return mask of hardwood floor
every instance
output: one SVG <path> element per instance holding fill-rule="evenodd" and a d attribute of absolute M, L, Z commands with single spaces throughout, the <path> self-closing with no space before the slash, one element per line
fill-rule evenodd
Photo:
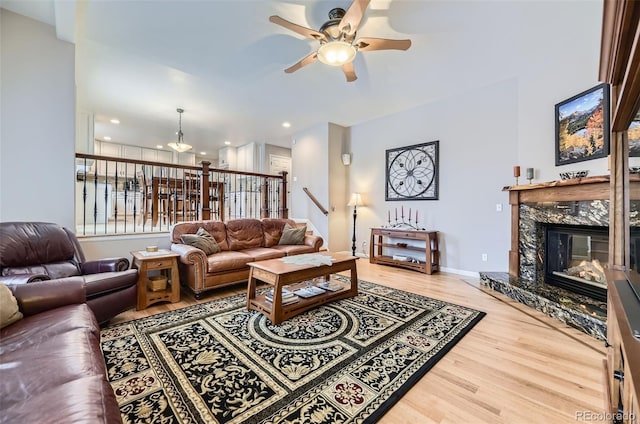
<path fill-rule="evenodd" d="M 357 262 L 359 278 L 365 280 L 485 311 L 487 315 L 417 383 L 399 401 L 379 422 L 388 424 L 415 423 L 547 423 L 605 422 L 602 371 L 602 361 L 605 357 L 604 343 L 501 295 L 480 287 L 477 279 L 442 272 L 429 275 L 393 267 L 371 264 L 363 257 Z M 128 311 L 118 316 L 112 323 L 122 322 L 246 291 L 246 285 L 241 284 L 228 288 L 222 288 L 197 302 L 185 288 L 180 303 L 154 305 L 142 311 Z"/>

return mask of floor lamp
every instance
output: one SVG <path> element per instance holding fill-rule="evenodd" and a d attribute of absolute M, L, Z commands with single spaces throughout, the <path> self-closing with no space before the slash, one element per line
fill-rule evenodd
<path fill-rule="evenodd" d="M 362 199 L 360 193 L 352 193 L 350 202 L 349 200 L 348 206 L 353 206 L 353 225 L 352 248 L 352 255 L 355 256 L 356 248 L 356 230 L 357 206 L 363 206 Z"/>

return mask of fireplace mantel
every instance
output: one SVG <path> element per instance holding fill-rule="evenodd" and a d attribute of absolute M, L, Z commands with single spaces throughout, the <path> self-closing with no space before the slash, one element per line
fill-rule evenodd
<path fill-rule="evenodd" d="M 515 204 L 531 202 L 560 201 L 603 200 L 609 199 L 610 195 L 610 177 L 605 175 L 558 181 L 544 182 L 532 184 L 511 186 L 504 187 L 503 191 L 510 191 L 510 204 L 514 205 L 513 200 L 518 200 Z"/>

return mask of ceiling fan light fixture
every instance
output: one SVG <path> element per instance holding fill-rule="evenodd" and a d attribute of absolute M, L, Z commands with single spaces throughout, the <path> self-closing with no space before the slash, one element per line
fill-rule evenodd
<path fill-rule="evenodd" d="M 183 137 L 184 135 L 181 129 L 181 117 L 184 110 L 178 107 L 177 111 L 179 114 L 179 131 L 177 132 L 178 138 L 177 142 L 168 143 L 168 146 L 177 151 L 181 153 L 191 150 L 192 146 L 183 142 Z"/>
<path fill-rule="evenodd" d="M 356 47 L 345 41 L 336 40 L 327 42 L 321 45 L 317 52 L 318 58 L 322 63 L 332 66 L 341 66 L 354 60 L 356 53 Z"/>

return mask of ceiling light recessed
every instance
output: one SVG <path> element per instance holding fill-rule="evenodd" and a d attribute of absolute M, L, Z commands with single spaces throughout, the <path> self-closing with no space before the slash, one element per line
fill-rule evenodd
<path fill-rule="evenodd" d="M 118 119 L 114 118 L 115 119 L 111 119 L 110 122 L 114 124 L 120 124 L 120 121 Z"/>
<path fill-rule="evenodd" d="M 285 128 L 290 128 L 291 126 L 290 122 L 283 122 L 282 125 Z"/>
<path fill-rule="evenodd" d="M 228 141 L 224 141 L 224 144 L 227 145 L 231 145 L 231 142 L 227 140 Z"/>
<path fill-rule="evenodd" d="M 106 136 L 102 138 L 105 140 L 108 141 L 112 140 L 111 139 L 111 137 L 107 136 Z"/>
<path fill-rule="evenodd" d="M 200 154 L 202 155 L 206 155 L 206 152 L 205 151 L 201 151 Z"/>
<path fill-rule="evenodd" d="M 157 145 L 156 147 L 159 149 L 163 149 L 163 145 Z"/>

